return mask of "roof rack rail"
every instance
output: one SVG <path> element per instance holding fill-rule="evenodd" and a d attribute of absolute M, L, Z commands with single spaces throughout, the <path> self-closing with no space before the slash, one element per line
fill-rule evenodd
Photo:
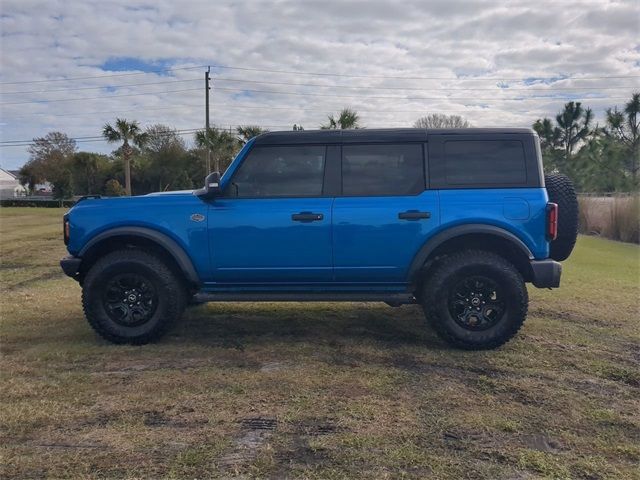
<path fill-rule="evenodd" d="M 76 203 L 78 203 L 84 200 L 89 199 L 98 199 L 102 198 L 102 196 L 98 194 L 92 194 L 90 195 L 84 195 L 77 199 Z"/>

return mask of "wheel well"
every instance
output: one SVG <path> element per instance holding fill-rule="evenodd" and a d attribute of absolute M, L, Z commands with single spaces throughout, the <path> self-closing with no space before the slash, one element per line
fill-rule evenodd
<path fill-rule="evenodd" d="M 488 233 L 471 233 L 454 237 L 445 241 L 434 249 L 428 256 L 422 269 L 424 271 L 440 260 L 452 253 L 463 250 L 472 249 L 483 250 L 492 252 L 501 256 L 514 265 L 523 277 L 525 281 L 531 281 L 532 275 L 529 256 L 518 245 L 506 238 Z"/>
<path fill-rule="evenodd" d="M 81 283 L 84 276 L 98 259 L 114 251 L 124 249 L 140 249 L 152 253 L 165 262 L 165 263 L 189 288 L 193 286 L 172 254 L 163 246 L 151 239 L 134 235 L 116 235 L 102 240 L 91 246 L 82 256 L 82 262 L 79 274 Z"/>

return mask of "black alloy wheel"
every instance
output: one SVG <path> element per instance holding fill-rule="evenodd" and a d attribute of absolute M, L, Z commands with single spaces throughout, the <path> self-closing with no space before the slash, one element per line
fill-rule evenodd
<path fill-rule="evenodd" d="M 528 294 L 522 274 L 510 261 L 494 252 L 478 250 L 463 250 L 443 257 L 423 273 L 425 277 L 417 296 L 421 301 L 426 316 L 438 335 L 450 344 L 460 348 L 472 350 L 492 349 L 501 346 L 516 334 L 526 318 L 528 306 Z"/>
<path fill-rule="evenodd" d="M 471 276 L 461 281 L 452 289 L 449 299 L 449 312 L 458 325 L 468 330 L 479 331 L 490 328 L 500 321 L 505 311 L 505 303 L 503 291 L 494 280 L 483 276 Z"/>
<path fill-rule="evenodd" d="M 186 305 L 188 291 L 184 280 L 165 259 L 154 253 L 132 248 L 126 248 L 110 252 L 98 259 L 88 270 L 82 282 L 82 298 L 85 315 L 92 328 L 104 338 L 115 343 L 144 344 L 157 339 L 164 335 L 180 317 Z"/>
<path fill-rule="evenodd" d="M 104 291 L 103 302 L 106 313 L 115 323 L 127 327 L 139 326 L 150 320 L 155 312 L 158 305 L 158 298 L 156 290 L 152 283 L 141 275 L 134 273 L 124 273 L 111 278 Z"/>

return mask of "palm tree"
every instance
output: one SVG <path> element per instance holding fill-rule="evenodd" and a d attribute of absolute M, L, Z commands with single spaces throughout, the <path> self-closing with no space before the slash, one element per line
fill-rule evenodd
<path fill-rule="evenodd" d="M 200 130 L 195 133 L 195 142 L 198 147 L 206 149 L 212 153 L 214 157 L 215 166 L 214 171 L 221 172 L 221 165 L 226 168 L 230 162 L 238 147 L 238 141 L 236 137 L 228 131 L 214 128 L 210 128 L 207 130 Z"/>
<path fill-rule="evenodd" d="M 256 125 L 248 125 L 244 126 L 238 126 L 236 130 L 240 138 L 240 140 L 243 145 L 247 143 L 250 139 L 268 131 Z"/>
<path fill-rule="evenodd" d="M 322 125 L 319 127 L 322 129 L 356 129 L 361 128 L 359 124 L 360 119 L 359 115 L 356 111 L 349 108 L 345 108 L 340 111 L 337 119 L 333 114 L 328 116 L 328 124 Z"/>
<path fill-rule="evenodd" d="M 143 145 L 147 138 L 147 134 L 141 131 L 139 124 L 135 121 L 129 122 L 124 119 L 117 118 L 114 126 L 107 124 L 103 127 L 102 135 L 109 143 L 122 142 L 122 150 L 124 163 L 125 183 L 125 189 L 128 196 L 132 195 L 131 184 L 131 180 L 130 161 L 133 151 L 131 143 L 139 147 Z"/>
<path fill-rule="evenodd" d="M 556 117 L 556 121 L 560 129 L 559 141 L 564 151 L 564 161 L 568 162 L 576 145 L 581 141 L 587 138 L 592 132 L 590 125 L 593 119 L 593 113 L 591 109 L 583 109 L 580 102 L 574 102 L 572 101 L 565 104 L 564 109 Z"/>

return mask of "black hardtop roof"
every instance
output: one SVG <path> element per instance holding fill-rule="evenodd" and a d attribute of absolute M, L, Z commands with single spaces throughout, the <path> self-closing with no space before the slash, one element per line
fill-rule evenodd
<path fill-rule="evenodd" d="M 429 135 L 489 135 L 512 134 L 536 134 L 531 128 L 476 128 L 442 129 L 397 128 L 381 129 L 368 129 L 331 130 L 276 131 L 262 134 L 255 138 L 255 145 L 309 144 L 320 143 L 324 144 L 339 143 L 384 142 L 397 142 L 426 141 Z"/>

